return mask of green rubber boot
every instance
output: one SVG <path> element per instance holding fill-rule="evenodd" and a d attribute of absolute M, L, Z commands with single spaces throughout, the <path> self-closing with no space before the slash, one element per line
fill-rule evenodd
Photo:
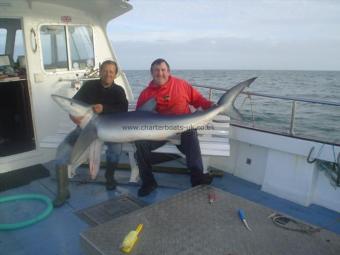
<path fill-rule="evenodd" d="M 117 163 L 107 162 L 105 175 L 106 181 L 105 185 L 107 190 L 112 190 L 116 189 L 117 183 L 115 179 L 114 178 L 114 171 L 117 166 Z"/>
<path fill-rule="evenodd" d="M 58 169 L 59 168 L 56 169 L 57 189 L 57 195 L 53 202 L 53 206 L 56 208 L 60 207 L 65 203 L 68 198 L 70 198 L 70 193 L 68 189 L 69 180 L 68 179 L 68 173 L 67 166 L 62 166 Z"/>

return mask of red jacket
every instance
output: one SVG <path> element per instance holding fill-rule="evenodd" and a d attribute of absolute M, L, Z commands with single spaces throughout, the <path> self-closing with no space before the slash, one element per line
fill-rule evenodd
<path fill-rule="evenodd" d="M 136 108 L 138 108 L 150 99 L 155 98 L 157 103 L 156 110 L 158 113 L 170 115 L 178 115 L 187 114 L 191 112 L 189 106 L 190 104 L 196 108 L 201 107 L 204 109 L 211 107 L 212 103 L 206 99 L 195 89 L 187 82 L 176 77 L 170 76 L 168 81 L 163 85 L 159 85 L 155 84 L 151 81 L 148 86 L 148 87 L 143 90 L 138 99 Z"/>

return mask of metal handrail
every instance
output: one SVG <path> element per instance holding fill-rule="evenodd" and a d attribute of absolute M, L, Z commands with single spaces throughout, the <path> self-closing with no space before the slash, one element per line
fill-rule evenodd
<path fill-rule="evenodd" d="M 302 98 L 298 97 L 288 96 L 279 96 L 270 94 L 266 94 L 253 92 L 242 92 L 242 94 L 244 94 L 252 96 L 252 95 L 257 96 L 284 100 L 301 102 L 314 103 L 319 104 L 336 106 L 340 106 L 340 102 L 334 102 L 322 100 L 318 100 Z M 228 91 L 230 89 L 226 89 L 215 87 L 207 86 L 195 84 L 193 84 L 193 86 L 202 88 L 206 88 L 210 90 Z M 212 94 L 209 90 L 209 95 L 213 95 Z"/>
<path fill-rule="evenodd" d="M 256 96 L 275 99 L 279 99 L 283 100 L 290 101 L 292 102 L 291 115 L 289 131 L 289 136 L 294 136 L 295 112 L 296 112 L 296 102 L 301 102 L 317 104 L 335 106 L 340 107 L 340 102 L 334 102 L 322 100 L 309 99 L 297 97 L 289 96 L 279 96 L 275 95 L 258 93 L 254 92 L 242 92 L 242 94 L 244 94 L 248 96 L 248 97 L 252 96 Z M 200 85 L 198 84 L 193 84 L 193 86 L 201 88 L 209 89 L 208 93 L 209 95 L 209 100 L 211 100 L 212 96 L 212 91 L 214 90 L 223 91 L 227 91 L 230 89 L 225 89 L 217 87 Z"/>

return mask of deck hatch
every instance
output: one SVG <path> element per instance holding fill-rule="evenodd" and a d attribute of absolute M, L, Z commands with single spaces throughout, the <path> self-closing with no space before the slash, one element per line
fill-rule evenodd
<path fill-rule="evenodd" d="M 122 195 L 117 197 L 116 197 L 87 208 L 76 211 L 75 214 L 91 226 L 95 226 L 104 223 L 121 216 L 132 212 L 145 206 L 145 202 L 138 200 L 138 199 L 128 195 Z"/>

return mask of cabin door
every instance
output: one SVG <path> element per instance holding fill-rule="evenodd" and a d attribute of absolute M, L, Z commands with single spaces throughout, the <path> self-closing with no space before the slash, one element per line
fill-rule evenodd
<path fill-rule="evenodd" d="M 64 134 L 69 132 L 76 126 L 70 120 L 67 113 L 62 110 L 53 100 L 51 95 L 54 94 L 71 97 L 76 93 L 81 84 L 80 79 L 93 72 L 94 66 L 98 64 L 95 62 L 93 36 L 93 28 L 89 25 L 81 25 L 48 23 L 42 19 L 41 21 L 33 20 L 25 24 L 28 40 L 27 45 L 30 82 L 32 86 L 32 93 L 34 124 L 38 140 L 37 147 L 42 150 L 46 149 L 46 141 L 59 134 Z"/>

